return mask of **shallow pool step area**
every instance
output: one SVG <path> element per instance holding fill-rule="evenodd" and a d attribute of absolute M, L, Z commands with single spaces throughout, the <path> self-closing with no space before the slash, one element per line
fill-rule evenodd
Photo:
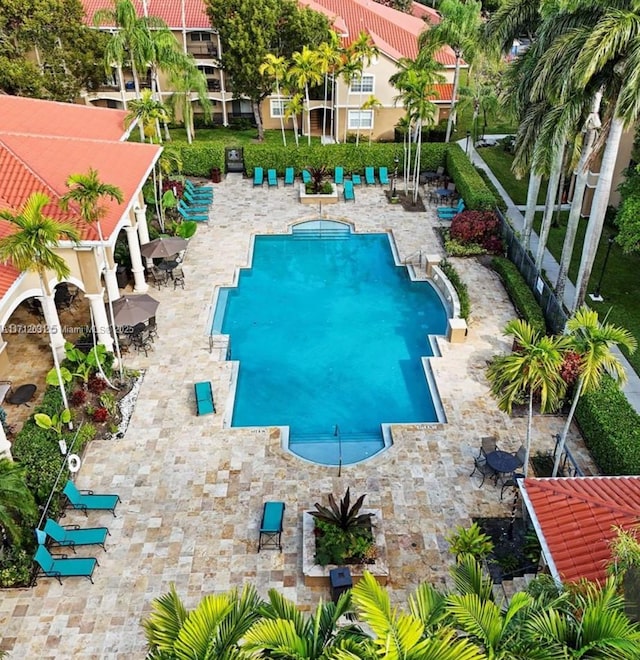
<path fill-rule="evenodd" d="M 309 461 L 330 466 L 346 465 L 356 463 L 375 455 L 385 448 L 384 440 L 380 434 L 362 433 L 353 433 L 351 434 L 341 434 L 340 438 L 332 434 L 292 434 L 289 438 L 289 448 L 291 452 Z"/>
<path fill-rule="evenodd" d="M 350 232 L 348 228 L 346 229 L 314 229 L 294 230 L 293 235 L 294 239 L 299 240 L 347 240 L 350 236 Z"/>

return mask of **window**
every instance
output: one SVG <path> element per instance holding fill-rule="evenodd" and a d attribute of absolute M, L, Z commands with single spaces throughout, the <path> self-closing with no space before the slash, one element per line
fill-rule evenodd
<path fill-rule="evenodd" d="M 363 93 L 368 94 L 372 94 L 374 90 L 374 76 L 369 74 L 364 74 L 362 77 L 358 76 L 352 79 L 350 89 L 350 93 L 355 94 Z"/>
<path fill-rule="evenodd" d="M 190 32 L 190 40 L 193 42 L 211 42 L 211 33 L 207 32 Z"/>
<path fill-rule="evenodd" d="M 270 99 L 270 114 L 272 118 L 277 118 L 285 116 L 286 107 L 288 103 L 288 99 Z"/>
<path fill-rule="evenodd" d="M 371 129 L 373 126 L 373 110 L 349 110 L 348 117 L 348 129 Z"/>

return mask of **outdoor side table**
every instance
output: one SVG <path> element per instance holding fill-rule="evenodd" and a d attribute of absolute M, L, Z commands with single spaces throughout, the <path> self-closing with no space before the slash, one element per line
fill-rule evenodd
<path fill-rule="evenodd" d="M 333 602 L 336 602 L 341 594 L 353 586 L 352 579 L 349 568 L 347 567 L 338 567 L 340 568 L 331 569 L 329 573 L 331 588 L 331 594 Z"/>
<path fill-rule="evenodd" d="M 33 397 L 37 389 L 37 386 L 33 384 L 24 384 L 17 388 L 6 397 L 7 402 L 16 405 L 28 405 L 28 403 Z"/>

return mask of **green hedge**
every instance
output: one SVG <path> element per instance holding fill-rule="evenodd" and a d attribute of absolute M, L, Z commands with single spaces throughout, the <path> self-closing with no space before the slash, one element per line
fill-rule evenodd
<path fill-rule="evenodd" d="M 471 311 L 469 295 L 466 283 L 462 280 L 459 274 L 453 265 L 448 260 L 443 260 L 439 265 L 441 269 L 456 291 L 459 299 L 460 307 L 460 315 L 464 320 L 468 319 Z"/>
<path fill-rule="evenodd" d="M 476 210 L 493 210 L 498 203 L 496 196 L 492 193 L 467 156 L 458 144 L 449 144 L 446 153 L 446 170 L 455 183 L 457 191 L 464 200 L 466 208 Z"/>
<path fill-rule="evenodd" d="M 492 261 L 492 267 L 500 276 L 511 299 L 519 314 L 522 318 L 530 323 L 535 330 L 542 334 L 546 334 L 546 324 L 543 312 L 526 282 L 514 264 L 506 258 L 500 257 L 495 257 Z"/>
<path fill-rule="evenodd" d="M 218 168 L 224 172 L 225 160 L 225 148 L 219 143 L 202 141 L 204 142 L 195 142 L 190 145 L 186 144 L 175 143 L 175 147 L 179 150 L 182 163 L 182 174 L 189 176 L 206 177 L 210 176 L 212 168 Z"/>
<path fill-rule="evenodd" d="M 640 475 L 640 417 L 629 403 L 625 395 L 611 378 L 605 375 L 598 390 L 580 397 L 576 410 L 576 420 L 580 427 L 585 443 L 602 472 L 607 475 Z"/>

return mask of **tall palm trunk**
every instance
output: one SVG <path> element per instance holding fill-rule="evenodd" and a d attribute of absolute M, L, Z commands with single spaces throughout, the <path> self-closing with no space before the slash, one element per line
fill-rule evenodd
<path fill-rule="evenodd" d="M 552 168 L 549 179 L 542 222 L 539 237 L 535 263 L 537 269 L 541 271 L 550 228 L 552 222 L 556 195 L 558 190 L 564 156 L 564 148 L 559 148 L 553 159 Z"/>
<path fill-rule="evenodd" d="M 327 112 L 328 94 L 328 80 L 329 76 L 328 72 L 325 73 L 324 86 L 324 97 L 323 114 L 322 137 L 323 138 L 322 142 L 324 143 L 324 139 L 326 135 Z"/>
<path fill-rule="evenodd" d="M 307 112 L 307 129 L 308 147 L 311 143 L 311 134 L 310 111 L 310 103 L 309 88 L 307 83 L 305 86 L 306 114 Z"/>
<path fill-rule="evenodd" d="M 421 153 L 421 146 L 422 124 L 421 120 L 418 120 L 416 124 L 416 151 L 414 164 L 413 187 L 414 185 L 413 194 L 413 204 L 415 205 L 417 201 L 419 189 L 418 185 L 419 183 L 420 159 Z"/>
<path fill-rule="evenodd" d="M 452 98 L 446 132 L 445 138 L 445 142 L 449 142 L 451 137 L 456 108 L 456 100 L 460 74 L 460 64 L 461 54 L 456 49 L 455 54 L 456 58 L 455 63 L 454 79 L 453 83 Z"/>
<path fill-rule="evenodd" d="M 531 445 L 532 429 L 533 407 L 533 398 L 534 394 L 533 389 L 530 389 L 529 394 L 527 427 L 525 443 L 525 455 L 523 469 L 523 473 L 525 477 L 528 476 L 528 469 Z"/>
<path fill-rule="evenodd" d="M 127 110 L 127 103 L 126 92 L 123 74 L 122 66 L 118 65 L 116 68 L 118 79 L 118 83 L 120 90 L 121 98 L 123 106 L 123 109 Z"/>
<path fill-rule="evenodd" d="M 585 300 L 590 277 L 602 232 L 606 211 L 611 189 L 615 165 L 624 126 L 623 120 L 615 114 L 610 127 L 606 146 L 603 154 L 600 172 L 592 204 L 576 285 L 576 294 L 571 310 L 576 310 Z"/>
<path fill-rule="evenodd" d="M 541 175 L 537 174 L 532 170 L 530 173 L 523 230 L 523 248 L 527 251 L 529 250 L 530 238 L 532 230 L 534 219 L 538 195 L 540 188 L 542 179 Z"/>
<path fill-rule="evenodd" d="M 582 390 L 584 382 L 584 378 L 581 376 L 578 381 L 573 397 L 571 407 L 566 422 L 564 426 L 557 445 L 555 459 L 551 477 L 557 476 L 563 451 L 565 447 L 567 437 Z"/>
<path fill-rule="evenodd" d="M 331 133 L 336 142 L 339 142 L 338 109 L 338 89 L 339 83 L 338 78 L 335 73 L 332 77 L 332 97 L 333 101 L 332 104 L 331 127 Z"/>
<path fill-rule="evenodd" d="M 283 142 L 283 146 L 287 147 L 286 146 L 286 136 L 285 131 L 284 120 L 281 96 L 280 91 L 279 80 L 277 75 L 275 79 L 276 85 L 276 91 L 280 104 L 281 108 L 280 117 L 280 123 Z"/>
<path fill-rule="evenodd" d="M 356 146 L 358 146 L 359 142 L 361 123 L 361 116 L 363 101 L 363 74 L 361 70 L 360 79 L 359 106 L 358 117 L 358 124 L 356 132 Z"/>

